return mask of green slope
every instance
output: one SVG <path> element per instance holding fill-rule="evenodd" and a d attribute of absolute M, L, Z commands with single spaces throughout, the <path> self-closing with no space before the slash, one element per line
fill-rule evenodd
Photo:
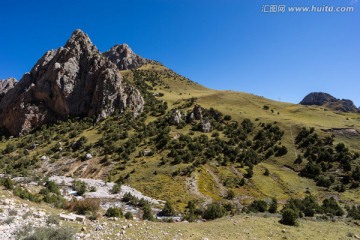
<path fill-rule="evenodd" d="M 320 107 L 304 106 L 274 101 L 258 96 L 241 92 L 212 90 L 195 83 L 158 64 L 149 64 L 133 71 L 122 71 L 125 80 L 140 86 L 150 95 L 146 98 L 153 103 L 147 109 L 141 121 L 129 124 L 121 122 L 122 117 L 114 116 L 94 126 L 91 121 L 75 120 L 56 124 L 17 139 L 4 139 L 0 144 L 0 149 L 4 149 L 10 144 L 17 146 L 17 151 L 3 155 L 0 166 L 3 172 L 15 174 L 34 174 L 33 169 L 37 175 L 50 174 L 61 174 L 85 177 L 102 178 L 114 181 L 119 179 L 153 197 L 161 199 L 171 199 L 178 209 L 183 209 L 189 200 L 195 199 L 206 202 L 207 198 L 224 201 L 224 191 L 233 190 L 236 196 L 235 201 L 249 204 L 254 198 L 269 199 L 276 196 L 283 204 L 289 197 L 303 197 L 308 190 L 320 199 L 334 194 L 346 202 L 352 201 L 360 204 L 360 194 L 358 189 L 351 189 L 341 193 L 316 186 L 313 180 L 299 176 L 299 172 L 306 162 L 299 166 L 294 164 L 295 157 L 301 152 L 294 144 L 294 139 L 302 127 L 314 127 L 319 136 L 325 136 L 333 133 L 331 128 L 349 128 L 360 130 L 360 114 L 332 112 Z M 156 141 L 153 136 L 146 137 L 132 146 L 129 142 L 142 130 L 136 130 L 136 125 L 153 123 L 168 114 L 175 108 L 188 104 L 190 99 L 194 101 L 193 105 L 183 108 L 183 112 L 190 111 L 196 103 L 206 109 L 213 108 L 225 115 L 230 115 L 232 120 L 240 123 L 245 119 L 250 119 L 256 126 L 260 123 L 275 123 L 284 133 L 280 142 L 289 150 L 285 156 L 269 158 L 254 166 L 254 175 L 242 188 L 231 183 L 242 179 L 247 172 L 247 168 L 238 164 L 221 165 L 216 159 L 212 159 L 192 170 L 191 174 L 173 174 L 192 165 L 187 163 L 173 164 L 162 164 L 170 150 L 156 150 Z M 335 144 L 342 141 L 353 151 L 360 151 L 359 137 L 335 131 Z M 182 128 L 170 126 L 169 136 L 171 140 L 179 134 L 195 134 L 191 137 L 201 136 L 201 132 L 191 131 L 191 125 L 186 125 Z M 71 146 L 82 137 L 88 139 L 80 149 L 75 149 Z M 152 149 L 155 153 L 151 156 L 138 156 L 145 149 Z M 95 157 L 84 162 L 83 156 L 90 151 Z M 253 138 L 262 127 L 257 126 L 254 133 L 249 134 L 249 138 Z M 24 151 L 34 143 L 40 144 L 34 150 Z M 270 172 L 270 176 L 262 175 L 266 167 Z M 58 142 L 61 142 L 62 151 L 56 151 Z M 49 156 L 50 160 L 40 161 L 41 156 Z M 354 167 L 360 164 L 358 159 L 353 162 Z M 195 190 L 189 186 L 189 182 L 195 184 Z M 220 139 L 227 139 L 221 131 Z M 211 139 L 213 133 L 204 133 Z M 126 132 L 127 138 L 121 137 Z M 133 149 L 125 154 L 128 148 Z M 166 102 L 167 108 L 163 107 Z"/>

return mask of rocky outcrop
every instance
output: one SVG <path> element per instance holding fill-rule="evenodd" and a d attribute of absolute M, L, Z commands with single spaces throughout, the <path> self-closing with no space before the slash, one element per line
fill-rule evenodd
<path fill-rule="evenodd" d="M 170 118 L 170 123 L 174 125 L 179 125 L 182 121 L 182 116 L 181 112 L 177 109 L 173 110 L 173 111 Z"/>
<path fill-rule="evenodd" d="M 134 53 L 131 49 L 127 44 L 120 44 L 114 46 L 108 51 L 102 54 L 105 56 L 109 58 L 111 62 L 113 62 L 120 70 L 124 70 L 137 68 L 148 63 L 151 63 L 155 61 L 143 58 L 140 56 Z"/>
<path fill-rule="evenodd" d="M 348 99 L 341 99 L 340 102 L 340 106 L 339 110 L 341 111 L 348 112 L 353 112 L 360 113 L 359 109 L 354 105 L 353 101 L 352 101 Z"/>
<path fill-rule="evenodd" d="M 10 134 L 15 135 L 27 132 L 32 129 L 40 126 L 45 123 L 53 122 L 60 119 L 65 119 L 70 116 L 89 116 L 94 117 L 98 120 L 105 118 L 111 114 L 117 109 L 120 111 L 127 109 L 133 110 L 134 116 L 143 110 L 144 101 L 139 91 L 132 86 L 122 81 L 122 77 L 117 68 L 110 60 L 103 56 L 93 44 L 87 35 L 80 30 L 76 30 L 67 42 L 64 47 L 46 52 L 42 58 L 37 62 L 30 72 L 25 74 L 15 87 L 6 93 L 0 103 L 0 127 L 6 129 Z"/>
<path fill-rule="evenodd" d="M 314 92 L 309 94 L 299 103 L 302 105 L 312 105 L 323 106 L 336 111 L 349 112 L 353 112 L 358 113 L 360 112 L 358 108 L 356 108 L 356 107 L 352 101 L 347 99 L 338 99 L 329 94 L 321 92 Z"/>
<path fill-rule="evenodd" d="M 333 102 L 337 101 L 337 99 L 329 94 L 321 92 L 315 92 L 308 94 L 300 103 L 300 104 L 305 105 L 315 105 L 322 106 L 324 103 L 329 102 Z"/>
<path fill-rule="evenodd" d="M 201 106 L 199 105 L 195 105 L 193 109 L 187 116 L 187 122 L 191 122 L 195 120 L 201 120 L 203 117 L 203 110 Z"/>
<path fill-rule="evenodd" d="M 13 88 L 15 87 L 13 86 L 15 86 L 17 82 L 15 78 L 7 78 L 9 79 L 0 80 L 0 102 L 1 100 L 7 92 Z"/>
<path fill-rule="evenodd" d="M 202 122 L 201 124 L 201 128 L 202 132 L 207 133 L 207 132 L 211 132 L 211 124 L 209 120 L 210 119 L 205 118 Z"/>
<path fill-rule="evenodd" d="M 196 104 L 193 110 L 193 113 L 195 120 L 199 120 L 202 119 L 203 115 L 202 113 L 202 109 L 201 106 L 197 105 Z"/>

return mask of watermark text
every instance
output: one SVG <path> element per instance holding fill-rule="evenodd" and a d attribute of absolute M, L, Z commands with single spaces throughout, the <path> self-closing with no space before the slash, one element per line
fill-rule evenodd
<path fill-rule="evenodd" d="M 270 4 L 268 5 L 262 5 L 261 12 L 266 13 L 284 13 L 288 12 L 293 13 L 302 13 L 306 12 L 313 13 L 346 13 L 355 12 L 355 7 L 353 6 L 330 6 L 326 5 L 316 6 L 315 5 L 309 6 L 296 6 L 280 5 Z"/>

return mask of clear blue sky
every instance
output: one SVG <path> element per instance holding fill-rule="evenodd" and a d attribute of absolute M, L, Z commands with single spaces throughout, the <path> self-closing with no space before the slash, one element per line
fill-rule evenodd
<path fill-rule="evenodd" d="M 100 50 L 105 51 L 117 43 L 128 43 L 135 52 L 145 57 L 157 60 L 179 73 L 210 88 L 219 89 L 228 89 L 252 93 L 276 100 L 298 103 L 310 91 L 322 91 L 327 92 L 339 98 L 349 98 L 360 106 L 360 3 L 356 0 L 287 0 L 200 0 L 106 1 L 76 0 L 52 1 L 28 1 L 0 0 L 0 80 L 12 76 L 18 79 L 33 66 L 45 51 L 62 46 L 70 36 L 73 30 L 79 28 L 85 31 Z M 355 6 L 355 13 L 261 13 L 263 4 L 284 4 L 288 6 L 309 6 L 314 5 Z"/>

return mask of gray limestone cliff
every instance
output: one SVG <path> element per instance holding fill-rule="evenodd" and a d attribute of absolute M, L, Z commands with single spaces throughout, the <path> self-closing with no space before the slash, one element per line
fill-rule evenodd
<path fill-rule="evenodd" d="M 144 101 L 139 91 L 134 87 L 123 81 L 122 77 L 117 68 L 108 58 L 104 57 L 92 43 L 88 36 L 80 30 L 75 30 L 70 38 L 66 43 L 64 47 L 46 52 L 30 71 L 24 75 L 20 81 L 2 97 L 0 104 L 0 128 L 7 130 L 10 134 L 15 135 L 25 133 L 44 124 L 65 119 L 72 116 L 91 116 L 98 120 L 106 118 L 116 110 L 123 111 L 128 108 L 136 115 L 143 110 Z"/>

